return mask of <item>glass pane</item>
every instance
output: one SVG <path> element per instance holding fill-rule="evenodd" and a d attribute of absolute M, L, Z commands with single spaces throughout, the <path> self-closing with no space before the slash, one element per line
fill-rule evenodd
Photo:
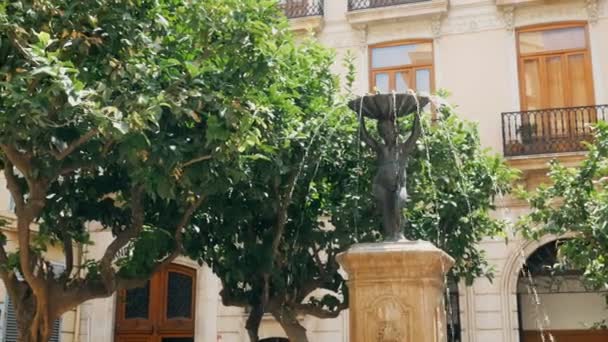
<path fill-rule="evenodd" d="M 375 79 L 375 86 L 376 90 L 382 93 L 388 93 L 389 91 L 389 75 L 385 73 L 379 73 L 381 74 L 376 74 Z"/>
<path fill-rule="evenodd" d="M 148 281 L 145 286 L 146 287 L 131 289 L 126 291 L 125 306 L 125 319 L 148 319 L 149 315 L 149 302 L 150 282 Z"/>
<path fill-rule="evenodd" d="M 167 297 L 167 318 L 192 318 L 192 278 L 189 276 L 184 274 L 173 272 L 169 272 L 168 278 Z"/>
<path fill-rule="evenodd" d="M 407 92 L 409 89 L 408 80 L 408 76 L 409 76 L 407 72 L 400 72 L 396 73 L 396 92 L 403 93 Z"/>
<path fill-rule="evenodd" d="M 164 337 L 163 339 L 162 337 L 162 342 L 194 342 L 194 341 L 193 337 Z"/>
<path fill-rule="evenodd" d="M 431 92 L 431 73 L 429 69 L 419 69 L 421 70 L 416 70 L 416 90 L 418 93 L 425 94 L 430 94 Z"/>
<path fill-rule="evenodd" d="M 591 96 L 591 90 L 585 76 L 585 60 L 584 55 L 580 54 L 576 55 L 572 55 L 568 56 L 568 61 L 570 84 L 572 102 L 571 106 L 585 106 L 592 105 Z"/>
<path fill-rule="evenodd" d="M 415 64 L 432 64 L 432 43 L 421 43 L 419 44 L 415 44 L 394 46 L 377 48 L 372 49 L 372 68 L 378 68 L 396 66 Z"/>
<path fill-rule="evenodd" d="M 525 32 L 521 33 L 519 37 L 520 43 L 520 53 L 531 53 L 547 51 L 581 48 L 586 48 L 586 35 L 584 27 L 571 27 L 559 29 Z"/>
<path fill-rule="evenodd" d="M 529 60 L 525 60 L 523 67 L 523 80 L 525 92 L 525 98 L 526 110 L 530 110 L 541 109 L 541 100 L 539 64 L 537 59 L 533 59 Z"/>

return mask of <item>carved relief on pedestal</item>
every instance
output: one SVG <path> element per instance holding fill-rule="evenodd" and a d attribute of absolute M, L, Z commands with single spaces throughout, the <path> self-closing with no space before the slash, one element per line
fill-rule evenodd
<path fill-rule="evenodd" d="M 365 334 L 365 341 L 384 342 L 412 342 L 411 337 L 411 317 L 410 310 L 401 304 L 399 298 L 392 296 L 385 296 L 377 299 L 368 306 L 365 314 L 367 326 Z"/>

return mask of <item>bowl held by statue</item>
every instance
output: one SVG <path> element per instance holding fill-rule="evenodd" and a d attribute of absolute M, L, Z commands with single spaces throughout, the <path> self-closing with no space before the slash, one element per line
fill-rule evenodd
<path fill-rule="evenodd" d="M 420 108 L 424 108 L 430 101 L 428 97 L 404 93 L 391 93 L 389 94 L 384 94 L 366 95 L 352 100 L 348 103 L 348 107 L 356 113 L 360 113 L 364 116 L 372 119 L 381 120 L 387 120 L 395 115 L 398 117 L 406 116 L 416 112 Z"/>

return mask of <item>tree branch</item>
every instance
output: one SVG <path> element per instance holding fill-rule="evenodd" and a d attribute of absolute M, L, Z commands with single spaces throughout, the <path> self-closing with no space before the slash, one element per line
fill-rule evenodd
<path fill-rule="evenodd" d="M 60 152 L 51 151 L 56 160 L 60 161 L 64 159 L 72 153 L 79 147 L 87 142 L 99 133 L 98 129 L 94 128 L 86 133 L 76 140 L 71 143 L 67 148 Z"/>
<path fill-rule="evenodd" d="M 24 205 L 24 197 L 23 193 L 20 188 L 18 180 L 14 172 L 14 168 L 12 162 L 9 160 L 5 160 L 4 174 L 7 181 L 7 187 L 12 197 L 15 204 L 16 212 L 19 213 L 23 211 Z"/>
<path fill-rule="evenodd" d="M 184 168 L 199 162 L 211 159 L 213 157 L 210 155 L 205 155 L 193 159 L 182 164 L 180 166 Z"/>
<path fill-rule="evenodd" d="M 72 273 L 74 261 L 74 257 L 72 240 L 69 234 L 64 234 L 62 244 L 63 242 L 63 246 L 65 257 L 65 269 L 63 273 L 66 279 L 69 279 L 71 273 Z"/>
<path fill-rule="evenodd" d="M 347 302 L 342 302 L 337 306 L 335 310 L 326 310 L 319 306 L 312 304 L 293 304 L 294 309 L 301 314 L 310 315 L 322 319 L 335 318 L 339 316 L 340 312 L 348 308 Z"/>
<path fill-rule="evenodd" d="M 144 221 L 143 194 L 144 188 L 140 185 L 132 187 L 130 200 L 131 206 L 131 225 L 123 231 L 119 232 L 114 240 L 109 245 L 100 261 L 100 266 L 102 278 L 108 289 L 113 289 L 115 286 L 115 272 L 112 266 L 112 263 L 116 255 L 121 249 L 127 245 L 130 240 L 138 235 L 143 228 Z"/>
<path fill-rule="evenodd" d="M 5 144 L 0 144 L 0 147 L 6 156 L 6 158 L 27 178 L 31 171 L 31 166 L 29 162 L 29 157 L 25 154 L 18 151 L 14 146 Z"/>

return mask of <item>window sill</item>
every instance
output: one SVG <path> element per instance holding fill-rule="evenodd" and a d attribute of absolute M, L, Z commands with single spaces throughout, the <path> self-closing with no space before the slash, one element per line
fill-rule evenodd
<path fill-rule="evenodd" d="M 554 153 L 505 157 L 505 158 L 508 165 L 524 172 L 530 171 L 545 170 L 549 169 L 549 162 L 552 160 L 558 160 L 563 166 L 570 167 L 575 167 L 579 165 L 582 160 L 586 157 L 587 152 L 583 151 L 576 152 Z"/>
<path fill-rule="evenodd" d="M 290 29 L 295 32 L 318 31 L 322 28 L 323 22 L 323 16 L 319 15 L 315 16 L 311 16 L 294 18 L 289 19 Z"/>
<path fill-rule="evenodd" d="M 448 6 L 448 0 L 431 0 L 407 4 L 382 7 L 378 8 L 364 9 L 351 11 L 347 13 L 347 19 L 350 24 L 355 27 L 365 26 L 372 23 L 395 21 L 399 19 L 434 15 L 447 12 Z"/>
<path fill-rule="evenodd" d="M 542 0 L 496 0 L 496 4 L 498 7 L 507 6 L 524 6 L 534 4 L 542 3 Z"/>

